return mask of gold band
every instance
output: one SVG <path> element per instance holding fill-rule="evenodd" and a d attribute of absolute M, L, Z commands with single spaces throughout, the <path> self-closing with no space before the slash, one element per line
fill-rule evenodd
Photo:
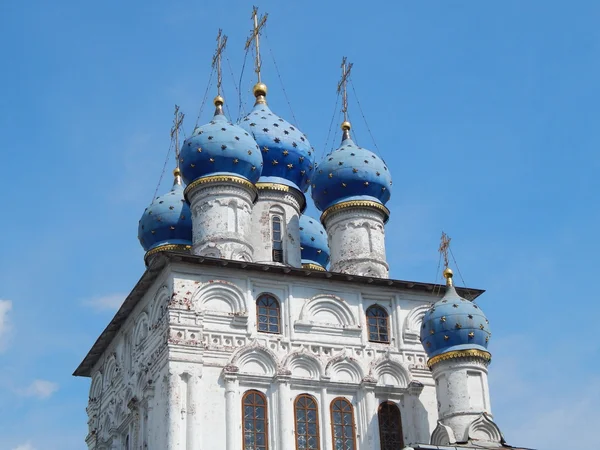
<path fill-rule="evenodd" d="M 184 191 L 184 196 L 187 198 L 188 193 L 197 186 L 205 184 L 220 183 L 226 182 L 238 184 L 252 191 L 256 196 L 256 189 L 253 183 L 241 177 L 230 175 L 215 175 L 213 176 L 206 176 L 195 180 L 186 187 Z"/>
<path fill-rule="evenodd" d="M 326 269 L 320 265 L 311 263 L 303 263 L 302 266 L 302 268 L 311 270 L 322 271 L 326 271 Z"/>
<path fill-rule="evenodd" d="M 481 358 L 488 362 L 491 361 L 491 355 L 489 352 L 476 349 L 468 349 L 466 350 L 458 350 L 445 353 L 435 356 L 429 359 L 427 363 L 430 368 L 437 363 L 443 361 L 452 359 L 463 358 L 468 358 L 472 357 Z"/>
<path fill-rule="evenodd" d="M 292 188 L 286 185 L 278 183 L 264 182 L 257 182 L 255 186 L 259 190 L 267 190 L 267 189 L 285 192 L 289 192 Z"/>
<path fill-rule="evenodd" d="M 191 245 L 179 244 L 166 244 L 154 248 L 154 249 L 150 250 L 145 254 L 144 259 L 147 260 L 150 256 L 163 251 L 188 251 L 191 249 Z"/>
<path fill-rule="evenodd" d="M 330 207 L 323 212 L 320 219 L 323 224 L 329 215 L 342 210 L 349 208 L 372 208 L 380 211 L 384 213 L 384 222 L 388 221 L 390 212 L 387 207 L 380 203 L 374 201 L 366 200 L 355 200 L 351 201 L 347 201 L 336 204 Z"/>

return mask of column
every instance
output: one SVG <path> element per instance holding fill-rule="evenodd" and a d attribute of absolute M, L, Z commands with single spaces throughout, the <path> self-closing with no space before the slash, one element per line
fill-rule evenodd
<path fill-rule="evenodd" d="M 332 448 L 332 438 L 330 420 L 330 405 L 328 399 L 326 386 L 321 389 L 320 401 L 321 405 L 320 412 L 320 416 L 321 434 L 322 440 L 321 444 L 323 449 L 328 449 Z"/>
<path fill-rule="evenodd" d="M 293 441 L 293 416 L 291 413 L 293 410 L 293 404 L 290 391 L 290 379 L 289 375 L 280 375 L 277 377 L 278 387 L 279 431 L 279 450 L 286 450 L 295 448 L 295 445 Z"/>
<path fill-rule="evenodd" d="M 363 393 L 366 423 L 366 430 L 364 430 L 364 435 L 363 441 L 367 448 L 375 448 L 374 444 L 377 425 L 375 408 L 376 402 L 374 388 L 375 390 L 375 382 L 363 380 Z"/>
<path fill-rule="evenodd" d="M 236 412 L 241 410 L 241 405 L 239 391 L 239 381 L 235 375 L 227 374 L 225 376 L 225 392 L 226 414 L 226 450 L 237 450 L 239 444 L 242 440 L 239 430 L 241 430 L 241 421 L 237 419 L 237 415 Z"/>

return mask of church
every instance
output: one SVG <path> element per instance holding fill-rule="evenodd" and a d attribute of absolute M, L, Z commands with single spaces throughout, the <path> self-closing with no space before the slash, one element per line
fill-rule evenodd
<path fill-rule="evenodd" d="M 179 142 L 181 115 L 177 108 L 172 133 L 176 156 L 172 190 L 155 198 L 142 214 L 138 229 L 138 238 L 145 251 L 145 272 L 73 374 L 91 379 L 87 416 L 89 433 L 85 438 L 89 450 L 398 450 L 510 448 L 493 418 L 488 387 L 490 323 L 476 302 L 482 290 L 455 287 L 447 259 L 443 273 L 447 285 L 390 279 L 386 256 L 385 227 L 391 212 L 385 205 L 391 197 L 393 169 L 380 156 L 354 143 L 347 115 L 347 82 L 351 67 L 343 61 L 340 85 L 343 115 L 341 144 L 320 162 L 304 133 L 269 108 L 267 85 L 261 80 L 259 39 L 266 17 L 259 18 L 255 8 L 253 33 L 246 45 L 255 45 L 257 81 L 253 88 L 254 108 L 234 124 L 225 114 L 221 85 L 221 55 L 227 39 L 219 34 L 214 61 L 218 76 L 213 118 Z M 319 218 L 303 214 L 310 200 L 321 213 Z"/>

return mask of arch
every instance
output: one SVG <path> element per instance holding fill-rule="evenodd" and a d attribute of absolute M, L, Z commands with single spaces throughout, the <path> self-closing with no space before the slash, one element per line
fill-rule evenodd
<path fill-rule="evenodd" d="M 198 309 L 203 310 L 226 314 L 238 315 L 246 313 L 246 309 L 243 291 L 236 284 L 222 280 L 215 280 L 203 284 L 199 286 L 192 296 L 192 302 Z"/>
<path fill-rule="evenodd" d="M 294 415 L 295 419 L 294 423 L 295 427 L 294 431 L 296 446 L 296 450 L 320 450 L 320 444 L 319 420 L 318 409 L 318 405 L 317 401 L 312 395 L 306 394 L 299 394 L 294 401 Z"/>
<path fill-rule="evenodd" d="M 150 311 L 150 324 L 153 326 L 157 324 L 162 318 L 166 312 L 171 296 L 170 289 L 166 285 L 162 285 L 157 291 L 154 297 Z"/>
<path fill-rule="evenodd" d="M 356 317 L 350 308 L 344 300 L 336 295 L 326 294 L 320 294 L 311 298 L 304 304 L 300 313 L 300 321 L 305 322 L 315 322 L 323 324 L 328 324 L 341 327 L 357 327 L 357 322 Z"/>
<path fill-rule="evenodd" d="M 289 354 L 284 363 L 284 367 L 288 369 L 294 378 L 301 378 L 318 380 L 324 373 L 324 372 L 321 362 L 313 356 L 305 352 L 300 351 Z"/>
<path fill-rule="evenodd" d="M 354 414 L 354 409 L 350 401 L 343 397 L 338 397 L 333 399 L 330 405 L 332 436 L 333 443 L 332 448 L 339 450 L 356 450 L 356 438 Z"/>
<path fill-rule="evenodd" d="M 430 305 L 420 305 L 410 310 L 404 322 L 403 333 L 404 340 L 408 342 L 415 343 L 420 343 L 420 331 L 422 324 L 423 318 L 426 312 L 430 307 Z"/>
<path fill-rule="evenodd" d="M 104 374 L 104 379 L 105 387 L 109 387 L 117 373 L 117 365 L 115 356 L 113 354 L 108 360 L 105 367 Z"/>
<path fill-rule="evenodd" d="M 467 432 L 469 439 L 482 441 L 486 442 L 503 443 L 505 442 L 501 432 L 499 428 L 488 415 L 487 413 L 483 413 L 470 424 Z"/>
<path fill-rule="evenodd" d="M 102 374 L 99 370 L 93 377 L 90 390 L 90 400 L 93 401 L 99 400 L 100 396 L 102 392 L 102 386 L 103 378 Z"/>
<path fill-rule="evenodd" d="M 402 427 L 400 410 L 394 402 L 387 401 L 380 404 L 378 410 L 378 419 L 380 438 L 380 450 L 394 450 L 404 448 L 404 440 Z"/>
<path fill-rule="evenodd" d="M 148 335 L 149 328 L 148 324 L 149 322 L 148 315 L 143 311 L 138 318 L 135 326 L 134 333 L 134 345 L 137 346 L 141 344 L 145 340 Z"/>
<path fill-rule="evenodd" d="M 451 427 L 444 425 L 439 421 L 431 436 L 431 444 L 434 445 L 445 446 L 450 445 L 456 443 L 456 439 L 453 431 Z"/>
<path fill-rule="evenodd" d="M 268 293 L 262 293 L 257 297 L 256 304 L 256 316 L 257 330 L 261 332 L 279 334 L 282 332 L 281 314 L 281 309 L 279 300 L 274 294 Z"/>
<path fill-rule="evenodd" d="M 390 332 L 389 313 L 384 307 L 378 304 L 375 304 L 368 307 L 365 313 L 367 326 L 368 337 L 370 342 L 386 343 L 390 343 Z"/>
<path fill-rule="evenodd" d="M 410 372 L 404 365 L 399 362 L 386 357 L 387 358 L 382 358 L 374 362 L 372 371 L 371 372 L 373 376 L 377 379 L 377 386 L 392 386 L 402 388 L 407 388 L 411 380 Z"/>
<path fill-rule="evenodd" d="M 345 357 L 337 357 L 330 360 L 325 369 L 325 374 L 330 377 L 332 381 L 357 384 L 360 383 L 364 376 L 364 370 L 356 359 L 349 357 Z"/>
<path fill-rule="evenodd" d="M 245 450 L 268 450 L 268 408 L 267 399 L 262 392 L 255 390 L 250 390 L 245 392 L 242 398 L 242 427 L 243 433 L 242 448 Z"/>
<path fill-rule="evenodd" d="M 267 376 L 273 376 L 277 373 L 278 363 L 278 358 L 273 352 L 266 348 L 258 345 L 249 346 L 243 347 L 235 353 L 230 364 L 238 367 L 240 373 Z"/>

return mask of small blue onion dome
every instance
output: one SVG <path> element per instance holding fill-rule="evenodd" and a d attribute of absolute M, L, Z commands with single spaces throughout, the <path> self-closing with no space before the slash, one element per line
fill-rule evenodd
<path fill-rule="evenodd" d="M 421 341 L 430 360 L 436 356 L 459 350 L 479 350 L 489 355 L 487 351 L 488 343 L 491 336 L 489 322 L 483 312 L 476 304 L 461 297 L 457 293 L 452 282 L 452 273 L 451 269 L 445 269 L 444 274 L 447 280 L 447 290 L 442 299 L 437 302 L 425 313 L 420 332 Z"/>
<path fill-rule="evenodd" d="M 228 121 L 223 112 L 223 97 L 217 96 L 214 101 L 216 108 L 215 114 L 212 121 L 205 125 L 196 128 L 191 135 L 184 141 L 180 156 L 180 164 L 184 181 L 188 184 L 202 177 L 213 175 L 232 175 L 241 177 L 253 183 L 259 180 L 262 170 L 262 157 L 256 142 L 248 132 Z"/>
<path fill-rule="evenodd" d="M 285 120 L 272 112 L 266 102 L 267 86 L 259 82 L 253 89 L 256 100 L 255 106 L 249 114 L 240 121 L 240 126 L 252 135 L 256 141 L 261 151 L 264 164 L 260 182 L 266 182 L 282 184 L 304 192 L 308 189 L 314 168 L 314 152 L 307 138 L 302 132 Z"/>
<path fill-rule="evenodd" d="M 319 269 L 319 268 L 326 269 L 330 257 L 330 253 L 328 245 L 328 237 L 324 228 L 318 220 L 306 215 L 302 215 L 299 220 L 300 237 L 301 247 L 301 257 L 303 266 L 310 268 Z"/>
<path fill-rule="evenodd" d="M 328 154 L 318 166 L 313 177 L 312 186 L 312 197 L 317 208 L 321 211 L 325 211 L 332 206 L 345 201 L 358 200 L 372 201 L 384 205 L 390 199 L 392 182 L 390 171 L 384 161 L 372 152 L 356 145 L 350 137 L 350 123 L 345 121 L 342 125 L 344 132 L 341 145 L 338 149 Z"/>
<path fill-rule="evenodd" d="M 171 250 L 189 248 L 192 244 L 192 221 L 190 208 L 184 199 L 181 175 L 179 169 L 174 169 L 175 180 L 171 191 L 154 199 L 150 205 L 145 210 L 139 222 L 138 229 L 138 238 L 142 246 L 147 253 L 161 250 Z"/>

